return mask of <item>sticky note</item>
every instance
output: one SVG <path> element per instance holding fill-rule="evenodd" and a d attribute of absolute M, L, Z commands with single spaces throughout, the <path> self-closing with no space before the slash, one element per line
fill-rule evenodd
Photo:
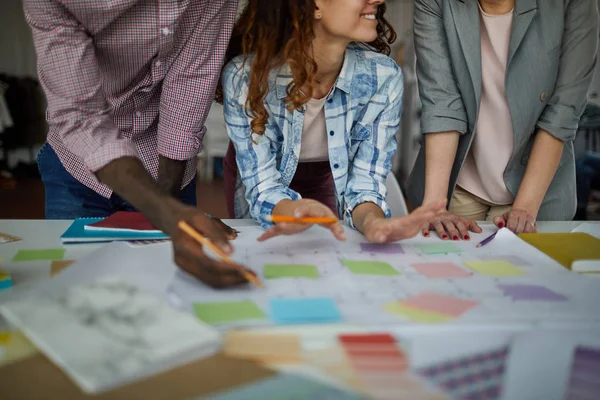
<path fill-rule="evenodd" d="M 263 271 L 265 279 L 290 278 L 305 278 L 318 279 L 320 276 L 317 267 L 313 265 L 295 264 L 266 264 Z"/>
<path fill-rule="evenodd" d="M 479 304 L 477 301 L 457 298 L 452 296 L 443 295 L 431 292 L 424 292 L 414 296 L 413 296 L 401 302 L 403 305 L 452 317 L 456 317 L 460 315 Z"/>
<path fill-rule="evenodd" d="M 59 249 L 47 249 L 25 250 L 19 250 L 12 260 L 16 262 L 21 261 L 53 260 L 62 260 L 65 252 L 64 247 Z"/>
<path fill-rule="evenodd" d="M 341 320 L 341 316 L 332 298 L 275 298 L 270 300 L 270 307 L 271 317 L 274 322 L 281 324 L 311 323 L 337 322 Z"/>
<path fill-rule="evenodd" d="M 518 266 L 531 266 L 530 262 L 527 261 L 518 256 L 514 255 L 487 255 L 483 254 L 485 255 L 480 255 L 477 257 L 481 260 L 488 261 L 492 260 L 493 261 L 505 261 Z"/>
<path fill-rule="evenodd" d="M 460 253 L 463 251 L 454 244 L 450 242 L 438 242 L 436 243 L 428 243 L 420 244 L 416 245 L 420 252 L 429 255 L 437 254 Z"/>
<path fill-rule="evenodd" d="M 404 317 L 414 322 L 423 323 L 442 323 L 450 321 L 453 318 L 442 314 L 411 307 L 405 305 L 400 302 L 393 302 L 395 303 L 390 303 L 384 306 L 384 310 L 388 313 Z"/>
<path fill-rule="evenodd" d="M 223 348 L 223 353 L 228 356 L 247 359 L 252 359 L 264 363 L 276 362 L 277 363 L 297 363 L 301 362 L 302 356 L 302 349 L 300 336 L 296 334 L 290 334 L 254 333 L 251 331 L 230 331 L 227 335 Z"/>
<path fill-rule="evenodd" d="M 362 252 L 376 253 L 389 254 L 403 254 L 404 251 L 400 243 L 361 243 L 360 246 Z"/>
<path fill-rule="evenodd" d="M 550 301 L 567 301 L 566 297 L 551 290 L 545 287 L 537 285 L 519 284 L 499 284 L 498 287 L 503 290 L 504 294 L 510 297 L 514 300 L 527 300 Z"/>
<path fill-rule="evenodd" d="M 519 268 L 510 263 L 505 261 L 495 260 L 488 261 L 468 261 L 464 263 L 469 268 L 483 275 L 493 276 L 498 277 L 519 276 L 525 274 L 525 272 Z"/>
<path fill-rule="evenodd" d="M 245 320 L 266 319 L 265 315 L 257 305 L 251 301 L 235 301 L 232 302 L 195 303 L 193 306 L 194 312 L 199 319 L 207 323 L 212 324 L 230 323 Z"/>
<path fill-rule="evenodd" d="M 420 274 L 429 278 L 460 278 L 467 277 L 471 276 L 471 273 L 459 267 L 455 264 L 450 262 L 431 262 L 427 263 L 416 263 L 411 266 Z"/>
<path fill-rule="evenodd" d="M 76 261 L 73 260 L 54 260 L 56 261 L 52 261 L 50 272 L 50 276 L 53 276 L 59 273 Z"/>
<path fill-rule="evenodd" d="M 368 275 L 378 275 L 387 276 L 400 275 L 400 273 L 396 270 L 389 264 L 385 262 L 373 261 L 364 261 L 342 260 L 342 262 L 351 272 L 355 274 Z"/>

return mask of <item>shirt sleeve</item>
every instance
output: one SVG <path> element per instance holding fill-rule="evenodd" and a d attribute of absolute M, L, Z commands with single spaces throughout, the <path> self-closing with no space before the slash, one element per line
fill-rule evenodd
<path fill-rule="evenodd" d="M 125 156 L 140 157 L 133 142 L 121 136 L 113 121 L 110 107 L 106 100 L 102 87 L 102 75 L 96 57 L 92 38 L 82 25 L 69 12 L 65 7 L 51 0 L 24 0 L 24 9 L 27 21 L 32 30 L 38 61 L 38 75 L 48 101 L 47 119 L 51 129 L 56 131 L 67 148 L 74 154 L 82 159 L 87 168 L 95 172 L 114 160 Z"/>
<path fill-rule="evenodd" d="M 224 70 L 222 81 L 224 93 L 224 104 L 226 128 L 236 151 L 236 158 L 238 169 L 242 182 L 245 187 L 245 197 L 250 207 L 250 215 L 265 228 L 272 226 L 270 222 L 264 220 L 263 216 L 270 216 L 276 204 L 282 200 L 301 200 L 301 195 L 283 185 L 281 181 L 281 175 L 277 166 L 277 155 L 271 147 L 271 141 L 277 140 L 274 129 L 267 124 L 265 133 L 261 135 L 253 135 L 254 143 L 251 137 L 251 121 L 245 110 L 245 104 L 248 94 L 248 75 L 240 69 L 240 65 L 232 62 Z"/>
<path fill-rule="evenodd" d="M 344 198 L 345 207 L 344 218 L 347 224 L 356 230 L 352 217 L 353 210 L 359 205 L 366 202 L 371 202 L 379 206 L 387 218 L 391 218 L 391 212 L 386 200 L 387 190 L 385 182 L 392 166 L 392 160 L 397 148 L 396 135 L 399 129 L 403 92 L 403 83 L 402 72 L 398 66 L 396 73 L 390 77 L 380 90 L 384 93 L 381 95 L 387 99 L 387 103 L 378 116 L 374 119 L 372 133 L 369 138 L 362 141 L 359 146 L 358 151 L 349 169 L 349 176 Z"/>
<path fill-rule="evenodd" d="M 421 129 L 424 134 L 439 132 L 454 131 L 465 133 L 468 127 L 466 110 L 452 70 L 451 61 L 439 0 L 416 0 L 414 14 L 414 35 L 420 98 L 422 104 Z"/>
<path fill-rule="evenodd" d="M 598 33 L 598 10 L 596 1 L 582 0 L 571 0 L 567 8 L 565 18 L 565 25 L 560 52 L 560 65 L 554 91 L 538 120 L 537 126 L 562 141 L 574 141 L 581 116 L 587 103 L 587 93 L 592 82 L 597 60 Z"/>
<path fill-rule="evenodd" d="M 205 122 L 213 100 L 221 69 L 237 10 L 237 0 L 212 0 L 203 2 L 206 5 L 198 21 L 193 21 L 196 25 L 193 33 L 173 63 L 164 80 L 161 97 L 158 133 L 158 153 L 168 158 L 178 160 L 188 160 L 197 156 L 201 149 L 202 140 L 206 131 Z"/>

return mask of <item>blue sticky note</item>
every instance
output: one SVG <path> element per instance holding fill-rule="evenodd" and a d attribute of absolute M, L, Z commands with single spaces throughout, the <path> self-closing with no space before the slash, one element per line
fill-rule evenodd
<path fill-rule="evenodd" d="M 334 302 L 331 298 L 288 298 L 280 299 L 270 299 L 270 309 L 271 319 L 278 324 L 324 323 L 325 322 L 337 322 L 341 320 L 341 315 Z"/>
<path fill-rule="evenodd" d="M 355 393 L 348 392 L 311 380 L 296 375 L 286 374 L 281 374 L 252 384 L 246 385 L 203 398 L 207 400 L 286 400 L 309 399 L 353 400 L 361 400 L 365 398 Z"/>

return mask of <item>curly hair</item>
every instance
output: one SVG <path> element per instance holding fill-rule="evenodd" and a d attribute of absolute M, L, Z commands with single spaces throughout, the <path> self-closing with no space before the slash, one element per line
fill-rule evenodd
<path fill-rule="evenodd" d="M 253 56 L 250 71 L 248 95 L 245 105 L 245 112 L 251 119 L 251 134 L 263 135 L 269 115 L 263 103 L 269 89 L 268 80 L 270 71 L 287 64 L 291 71 L 293 78 L 287 89 L 287 95 L 284 100 L 289 110 L 298 109 L 308 101 L 313 87 L 318 68 L 311 52 L 311 44 L 315 36 L 313 28 L 314 14 L 316 7 L 314 0 L 250 0 L 233 29 L 232 36 L 225 57 L 224 66 L 239 55 L 243 55 L 243 64 L 247 63 L 249 55 Z M 376 17 L 378 21 L 377 28 L 377 39 L 367 44 L 374 51 L 388 55 L 390 54 L 390 46 L 396 39 L 396 34 L 390 23 L 385 19 L 386 5 L 383 3 L 378 6 Z M 219 82 L 216 94 L 216 101 L 223 104 L 223 82 Z M 308 95 L 301 91 L 302 86 L 309 88 Z"/>

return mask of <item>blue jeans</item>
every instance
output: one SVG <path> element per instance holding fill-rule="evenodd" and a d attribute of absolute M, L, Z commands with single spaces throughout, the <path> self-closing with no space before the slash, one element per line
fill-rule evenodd
<path fill-rule="evenodd" d="M 55 152 L 49 144 L 45 143 L 40 150 L 37 156 L 38 167 L 45 187 L 46 198 L 45 205 L 45 213 L 46 219 L 68 219 L 98 217 L 106 217 L 118 211 L 136 211 L 134 207 L 114 193 L 107 199 L 76 180 L 63 166 Z M 186 205 L 196 206 L 196 183 L 195 179 L 180 192 L 180 200 Z"/>
<path fill-rule="evenodd" d="M 578 160 L 576 165 L 577 169 L 577 188 L 578 208 L 585 209 L 592 189 L 592 185 L 600 176 L 600 153 L 594 152 L 587 152 L 585 156 Z"/>

